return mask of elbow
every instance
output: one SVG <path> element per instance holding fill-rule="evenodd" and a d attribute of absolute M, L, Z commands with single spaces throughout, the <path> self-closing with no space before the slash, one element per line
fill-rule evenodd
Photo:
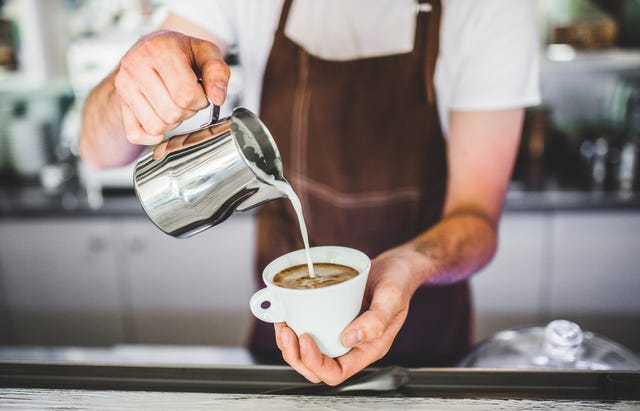
<path fill-rule="evenodd" d="M 493 216 L 488 213 L 483 213 L 479 212 L 474 214 L 472 218 L 476 219 L 478 223 L 477 229 L 478 231 L 477 235 L 483 244 L 477 248 L 482 251 L 478 262 L 479 266 L 476 271 L 484 267 L 490 263 L 496 255 L 499 241 L 499 222 L 500 216 Z"/>
<path fill-rule="evenodd" d="M 473 272 L 475 273 L 481 270 L 491 263 L 497 253 L 499 242 L 499 222 L 490 218 L 478 218 L 482 223 L 479 227 L 478 237 L 482 243 L 477 245 L 477 249 L 479 250 L 478 257 Z"/>
<path fill-rule="evenodd" d="M 469 241 L 460 241 L 468 248 L 460 255 L 465 255 L 469 257 L 470 268 L 470 274 L 478 272 L 489 264 L 493 259 L 497 252 L 499 240 L 499 224 L 500 216 L 492 214 L 476 208 L 467 208 L 453 213 L 464 221 L 465 227 L 465 235 Z"/>

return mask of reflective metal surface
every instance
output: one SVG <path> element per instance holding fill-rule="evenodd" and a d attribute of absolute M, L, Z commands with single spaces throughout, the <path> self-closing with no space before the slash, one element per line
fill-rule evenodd
<path fill-rule="evenodd" d="M 509 329 L 497 333 L 478 344 L 458 365 L 462 367 L 532 369 L 623 370 L 640 370 L 640 359 L 633 352 L 619 344 L 603 336 L 587 331 L 583 331 L 577 324 L 564 320 L 554 320 L 544 327 L 540 326 Z"/>
<path fill-rule="evenodd" d="M 232 115 L 193 133 L 175 136 L 163 142 L 138 160 L 134 172 L 134 185 L 137 196 L 145 211 L 155 225 L 169 235 L 182 238 L 189 237 L 222 222 L 235 211 L 244 211 L 283 195 L 269 183 L 275 179 L 283 180 L 281 159 L 273 138 L 262 122 L 248 110 L 237 107 Z"/>

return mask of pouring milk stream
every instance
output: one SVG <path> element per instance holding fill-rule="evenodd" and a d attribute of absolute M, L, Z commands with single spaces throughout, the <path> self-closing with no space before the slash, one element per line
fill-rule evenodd
<path fill-rule="evenodd" d="M 302 210 L 302 205 L 300 199 L 294 191 L 290 184 L 285 181 L 279 181 L 274 179 L 272 184 L 277 189 L 283 193 L 289 199 L 297 217 L 300 230 L 305 249 L 306 259 L 310 277 L 314 278 L 315 276 L 314 268 L 309 249 L 309 245 L 308 234 Z"/>

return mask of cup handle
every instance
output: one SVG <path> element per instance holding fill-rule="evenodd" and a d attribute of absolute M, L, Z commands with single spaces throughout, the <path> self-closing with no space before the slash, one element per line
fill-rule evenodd
<path fill-rule="evenodd" d="M 253 315 L 263 321 L 272 323 L 285 321 L 285 316 L 281 305 L 268 288 L 264 288 L 254 293 L 250 300 L 250 308 Z M 268 303 L 268 306 L 264 307 L 265 303 Z"/>

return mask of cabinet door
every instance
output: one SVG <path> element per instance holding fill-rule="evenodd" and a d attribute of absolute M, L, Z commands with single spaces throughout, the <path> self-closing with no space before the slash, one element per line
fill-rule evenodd
<path fill-rule="evenodd" d="M 2 269 L 0 268 L 0 345 L 10 344 L 11 340 L 10 335 L 12 329 L 10 320 L 9 316 L 9 312 L 7 304 L 6 292 L 5 288 L 3 284 L 2 273 Z M 2 266 L 1 261 L 0 262 L 0 267 Z"/>
<path fill-rule="evenodd" d="M 131 219 L 122 221 L 117 225 L 123 239 L 122 245 L 127 256 L 130 315 L 138 342 L 153 343 L 239 345 L 243 343 L 250 322 L 249 299 L 255 288 L 253 277 L 254 267 L 254 221 L 251 215 L 234 215 L 223 223 L 188 239 L 175 239 L 163 233 L 146 219 Z"/>
<path fill-rule="evenodd" d="M 475 339 L 479 340 L 506 328 L 535 324 L 540 321 L 540 307 L 544 300 L 543 287 L 547 270 L 544 264 L 551 249 L 548 242 L 549 232 L 549 218 L 543 213 L 505 213 L 501 221 L 499 232 L 499 242 L 497 252 L 491 263 L 472 278 L 473 301 L 475 312 Z"/>
<path fill-rule="evenodd" d="M 54 220 L 41 219 L 0 222 L 0 258 L 1 282 L 10 318 L 9 342 L 17 344 L 67 344 L 71 345 L 104 344 L 122 341 L 123 333 L 118 293 L 120 285 L 111 238 L 111 229 L 108 223 L 95 220 Z"/>
<path fill-rule="evenodd" d="M 601 333 L 627 345 L 636 350 L 640 349 L 640 214 L 620 212 L 583 212 L 558 214 L 554 226 L 554 239 L 555 247 L 550 288 L 551 297 L 548 316 L 552 318 L 564 318 L 575 321 L 584 328 Z"/>

